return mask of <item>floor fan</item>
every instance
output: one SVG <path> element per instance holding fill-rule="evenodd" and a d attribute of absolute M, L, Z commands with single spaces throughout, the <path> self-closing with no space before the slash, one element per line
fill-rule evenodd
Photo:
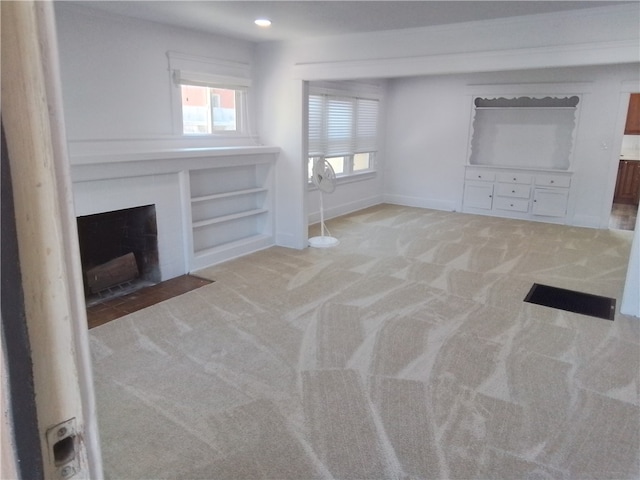
<path fill-rule="evenodd" d="M 323 197 L 324 193 L 331 193 L 335 190 L 336 184 L 336 178 L 335 173 L 330 163 L 325 158 L 319 158 L 313 163 L 312 178 L 313 184 L 317 186 L 320 194 L 320 213 L 321 235 L 310 238 L 309 243 L 310 247 L 322 248 L 326 248 L 335 246 L 339 244 L 339 240 L 331 236 L 324 222 L 324 216 Z"/>

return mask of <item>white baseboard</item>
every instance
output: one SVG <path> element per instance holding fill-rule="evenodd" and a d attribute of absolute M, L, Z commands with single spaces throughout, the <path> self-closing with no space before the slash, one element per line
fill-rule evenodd
<path fill-rule="evenodd" d="M 455 202 L 442 200 L 393 194 L 385 194 L 383 198 L 384 203 L 423 208 L 445 211 L 458 211 L 458 206 Z"/>

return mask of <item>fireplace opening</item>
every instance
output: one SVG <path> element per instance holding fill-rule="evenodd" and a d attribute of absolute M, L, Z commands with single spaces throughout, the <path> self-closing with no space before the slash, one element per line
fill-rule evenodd
<path fill-rule="evenodd" d="M 86 302 L 88 306 L 116 296 L 127 294 L 146 286 L 158 283 L 161 279 L 160 275 L 155 204 L 77 217 L 77 222 Z"/>

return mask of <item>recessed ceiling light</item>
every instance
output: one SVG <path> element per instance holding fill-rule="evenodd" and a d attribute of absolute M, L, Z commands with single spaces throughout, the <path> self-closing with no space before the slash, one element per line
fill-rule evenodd
<path fill-rule="evenodd" d="M 268 27 L 271 25 L 271 21 L 269 19 L 263 18 L 258 18 L 260 19 L 256 19 L 254 23 L 259 26 L 262 27 Z"/>

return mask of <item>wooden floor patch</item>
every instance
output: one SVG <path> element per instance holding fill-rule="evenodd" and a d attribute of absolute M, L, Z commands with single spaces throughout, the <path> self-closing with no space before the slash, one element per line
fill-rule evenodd
<path fill-rule="evenodd" d="M 96 302 L 87 307 L 87 318 L 89 328 L 93 328 L 118 318 L 198 288 L 214 282 L 203 278 L 187 274 L 150 286 L 138 289 L 131 293 L 106 299 L 102 302 Z"/>

